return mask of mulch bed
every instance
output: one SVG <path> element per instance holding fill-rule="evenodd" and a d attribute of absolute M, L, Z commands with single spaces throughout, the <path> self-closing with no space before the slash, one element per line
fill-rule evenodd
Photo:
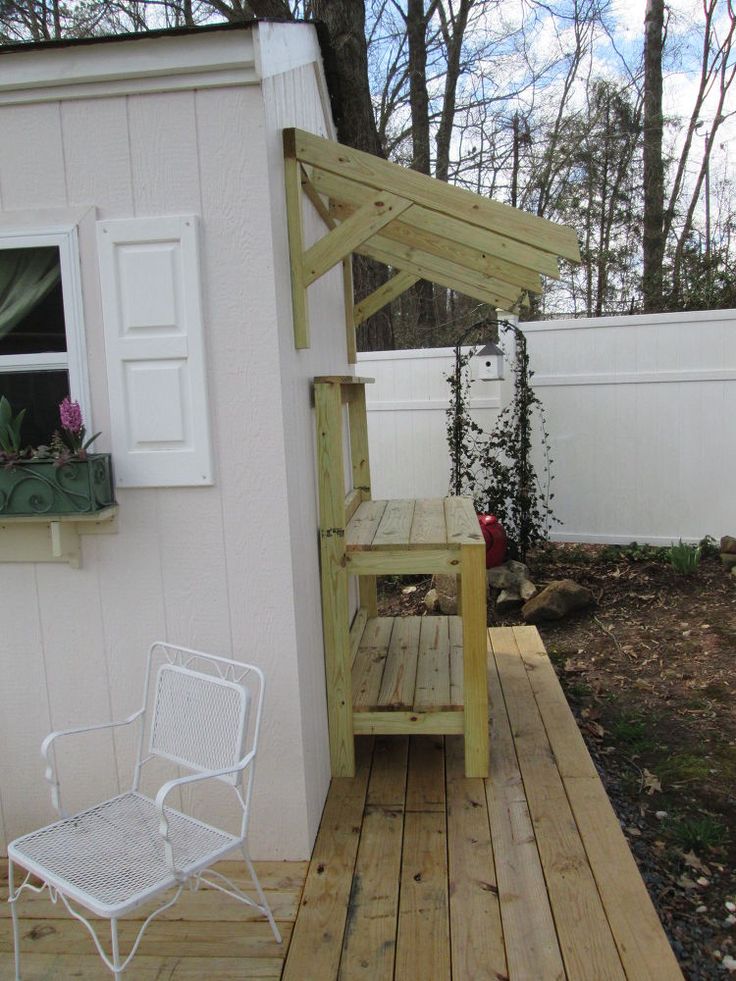
<path fill-rule="evenodd" d="M 550 545 L 529 557 L 531 578 L 540 587 L 555 579 L 571 578 L 590 589 L 596 598 L 596 608 L 539 629 L 684 972 L 688 979 L 736 978 L 736 588 L 736 577 L 730 576 L 717 557 L 704 558 L 692 575 L 677 574 L 662 551 L 640 546 L 620 548 L 582 545 Z M 421 613 L 429 580 L 384 580 L 381 613 Z M 490 624 L 522 623 L 519 615 L 497 618 L 489 603 Z"/>

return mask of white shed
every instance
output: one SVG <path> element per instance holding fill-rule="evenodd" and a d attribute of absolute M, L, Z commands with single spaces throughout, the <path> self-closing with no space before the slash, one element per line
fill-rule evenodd
<path fill-rule="evenodd" d="M 422 277 L 491 306 L 509 310 L 546 275 L 558 276 L 557 257 L 578 258 L 575 232 L 335 142 L 317 32 L 310 24 L 263 23 L 2 50 L 0 62 L 0 394 L 21 392 L 39 417 L 67 392 L 82 405 L 89 432 L 101 430 L 100 449 L 112 451 L 118 512 L 70 520 L 4 517 L 0 486 L 0 830 L 5 841 L 52 818 L 37 750 L 48 730 L 123 718 L 137 708 L 147 646 L 156 639 L 258 663 L 268 676 L 268 697 L 252 833 L 255 857 L 306 859 L 314 840 L 330 777 L 354 772 L 354 735 L 377 732 L 465 733 L 466 773 L 484 777 L 488 766 L 482 536 L 468 502 L 372 502 L 362 380 L 354 379 L 355 327 Z M 375 575 L 388 572 L 457 570 L 464 576 L 462 647 L 448 635 L 444 663 L 447 697 L 416 668 L 416 687 L 394 704 L 354 702 L 351 659 L 376 617 Z M 114 793 L 126 782 L 134 753 L 131 737 L 115 733 L 60 764 L 62 781 L 75 771 L 78 807 Z M 356 251 L 392 268 L 393 277 L 354 304 L 349 256 Z M 315 379 L 321 473 L 317 474 L 311 383 Z M 322 544 L 323 639 L 318 539 Z M 465 680 L 451 687 L 451 663 Z M 184 801 L 196 816 L 200 801 Z"/>
<path fill-rule="evenodd" d="M 0 352 L 0 381 L 27 372 L 60 371 L 84 409 L 89 431 L 102 430 L 98 448 L 113 452 L 119 510 L 115 522 L 51 548 L 48 523 L 0 524 L 0 836 L 6 841 L 53 818 L 39 755 L 40 740 L 51 729 L 124 717 L 138 706 L 148 644 L 158 639 L 255 662 L 267 672 L 268 693 L 251 837 L 255 857 L 306 859 L 314 839 L 330 777 L 318 569 L 317 508 L 310 381 L 314 375 L 348 372 L 341 271 L 329 272 L 309 292 L 314 331 L 310 350 L 296 350 L 293 337 L 281 130 L 293 126 L 327 138 L 334 135 L 316 30 L 310 24 L 261 24 L 40 46 L 0 55 L 0 249 L 57 247 L 60 257 L 66 349 L 50 354 Z M 103 737 L 71 754 L 80 805 L 116 792 L 127 776 L 134 749 L 125 738 Z M 305 239 L 320 219 L 305 213 Z M 81 546 L 79 568 L 66 560 Z"/>

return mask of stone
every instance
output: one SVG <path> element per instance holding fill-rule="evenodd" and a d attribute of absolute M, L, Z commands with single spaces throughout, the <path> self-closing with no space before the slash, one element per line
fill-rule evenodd
<path fill-rule="evenodd" d="M 729 553 L 721 553 L 721 561 L 726 569 L 733 569 L 736 565 L 736 554 Z"/>
<path fill-rule="evenodd" d="M 487 571 L 487 580 L 490 587 L 501 589 L 518 589 L 521 582 L 529 578 L 529 569 L 525 564 L 514 560 L 510 560 L 500 565 L 492 568 Z"/>
<path fill-rule="evenodd" d="M 539 592 L 538 588 L 534 583 L 527 579 L 522 582 L 519 587 L 519 593 L 523 601 L 525 602 L 533 598 Z"/>
<path fill-rule="evenodd" d="M 436 574 L 433 578 L 433 585 L 437 592 L 438 604 L 440 611 L 445 615 L 456 615 L 458 607 L 457 598 L 457 576 L 448 574 Z"/>
<path fill-rule="evenodd" d="M 589 589 L 576 583 L 572 580 L 567 579 L 552 582 L 534 597 L 525 603 L 521 611 L 521 615 L 526 623 L 536 624 L 541 622 L 561 619 L 571 612 L 593 605 L 595 601 L 593 595 Z"/>
<path fill-rule="evenodd" d="M 736 566 L 733 566 L 731 569 L 731 575 L 734 577 L 736 577 Z"/>
<path fill-rule="evenodd" d="M 720 543 L 720 553 L 732 554 L 736 554 L 736 537 L 726 535 L 721 538 Z"/>
<path fill-rule="evenodd" d="M 498 614 L 504 614 L 519 607 L 524 601 L 519 592 L 513 589 L 502 589 L 497 597 L 495 601 L 495 607 Z"/>
<path fill-rule="evenodd" d="M 424 602 L 427 612 L 432 613 L 438 609 L 438 592 L 436 588 L 432 588 L 426 593 Z"/>

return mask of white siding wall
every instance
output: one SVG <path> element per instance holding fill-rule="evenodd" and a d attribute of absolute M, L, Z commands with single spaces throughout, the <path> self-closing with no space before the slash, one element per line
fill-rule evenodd
<path fill-rule="evenodd" d="M 330 777 L 319 573 L 315 427 L 311 402 L 311 381 L 316 375 L 348 374 L 342 295 L 342 276 L 339 266 L 309 288 L 311 347 L 298 352 L 294 347 L 289 270 L 285 264 L 276 268 L 276 301 L 278 310 L 282 400 L 285 422 L 286 475 L 289 501 L 288 526 L 283 532 L 291 542 L 293 580 L 288 584 L 293 590 L 298 627 L 298 684 L 307 786 L 308 821 L 311 834 L 316 835 Z M 320 98 L 318 68 L 313 64 L 264 80 L 263 89 L 267 121 L 275 247 L 284 253 L 288 249 L 283 184 L 282 128 L 296 126 L 326 137 L 334 137 L 331 120 L 327 119 Z M 315 211 L 304 199 L 304 238 L 308 245 L 327 231 Z"/>
<path fill-rule="evenodd" d="M 299 684 L 305 674 L 313 712 L 324 712 L 317 690 L 318 601 L 312 469 L 301 470 L 308 448 L 294 461 L 293 423 L 306 444 L 310 416 L 307 375 L 336 366 L 342 356 L 336 351 L 328 364 L 302 370 L 298 388 L 282 402 L 277 316 L 284 321 L 284 271 L 273 268 L 285 261 L 284 241 L 272 242 L 271 193 L 281 200 L 281 189 L 270 181 L 262 91 L 254 86 L 0 107 L 0 209 L 7 210 L 94 205 L 100 218 L 193 213 L 202 215 L 203 297 L 215 465 L 214 487 L 120 491 L 119 533 L 83 538 L 83 566 L 79 571 L 63 565 L 0 564 L 0 746 L 0 829 L 8 839 L 51 818 L 38 751 L 48 729 L 121 717 L 137 707 L 147 646 L 157 638 L 257 662 L 265 669 L 269 685 L 251 842 L 256 857 L 306 858 L 326 777 L 319 759 L 323 720 L 303 722 Z M 82 235 L 82 268 L 94 427 L 110 433 L 95 241 L 91 227 Z M 114 754 L 105 739 L 89 741 L 85 766 L 74 766 L 81 783 L 79 802 L 116 790 L 133 755 L 129 741 L 120 737 Z M 291 562 L 301 556 L 307 594 L 299 598 L 300 616 L 307 608 L 306 667 L 297 661 L 297 625 Z M 290 547 L 289 534 L 296 521 L 288 509 L 287 492 L 304 497 L 306 519 L 298 546 Z M 320 774 L 307 802 L 305 769 Z M 285 425 L 291 444 L 284 448 Z"/>
<path fill-rule="evenodd" d="M 736 459 L 732 451 L 736 434 L 736 310 L 715 312 L 548 322 L 525 325 L 535 387 L 545 405 L 555 474 L 555 512 L 562 521 L 552 536 L 560 540 L 627 543 L 633 540 L 658 544 L 733 533 L 736 517 L 733 501 L 736 484 Z M 451 353 L 430 359 L 424 351 L 360 355 L 359 373 L 376 376 L 378 382 L 369 391 L 369 429 L 376 496 L 420 496 L 445 492 L 449 467 L 442 411 L 427 407 L 427 400 L 448 398 L 449 391 L 441 375 L 452 360 Z M 481 393 L 489 383 L 473 382 L 473 398 Z M 508 382 L 504 382 L 503 405 L 509 396 Z"/>

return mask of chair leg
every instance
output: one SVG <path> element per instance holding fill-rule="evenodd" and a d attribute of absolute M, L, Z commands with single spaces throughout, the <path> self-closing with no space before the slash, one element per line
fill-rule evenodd
<path fill-rule="evenodd" d="M 244 858 L 246 864 L 253 883 L 255 886 L 260 906 L 267 918 L 277 943 L 282 944 L 282 938 L 275 921 L 271 910 L 262 888 L 247 850 L 247 846 L 244 841 L 241 847 Z"/>
<path fill-rule="evenodd" d="M 16 981 L 21 981 L 20 966 L 20 940 L 17 907 L 17 902 L 18 896 L 15 891 L 14 882 L 14 868 L 12 860 L 8 859 L 8 899 L 11 909 L 14 950 L 15 976 Z"/>
<path fill-rule="evenodd" d="M 118 931 L 118 920 L 111 917 L 110 922 L 112 946 L 112 957 L 113 973 L 116 980 L 122 978 L 122 970 L 120 966 L 119 944 Z"/>

